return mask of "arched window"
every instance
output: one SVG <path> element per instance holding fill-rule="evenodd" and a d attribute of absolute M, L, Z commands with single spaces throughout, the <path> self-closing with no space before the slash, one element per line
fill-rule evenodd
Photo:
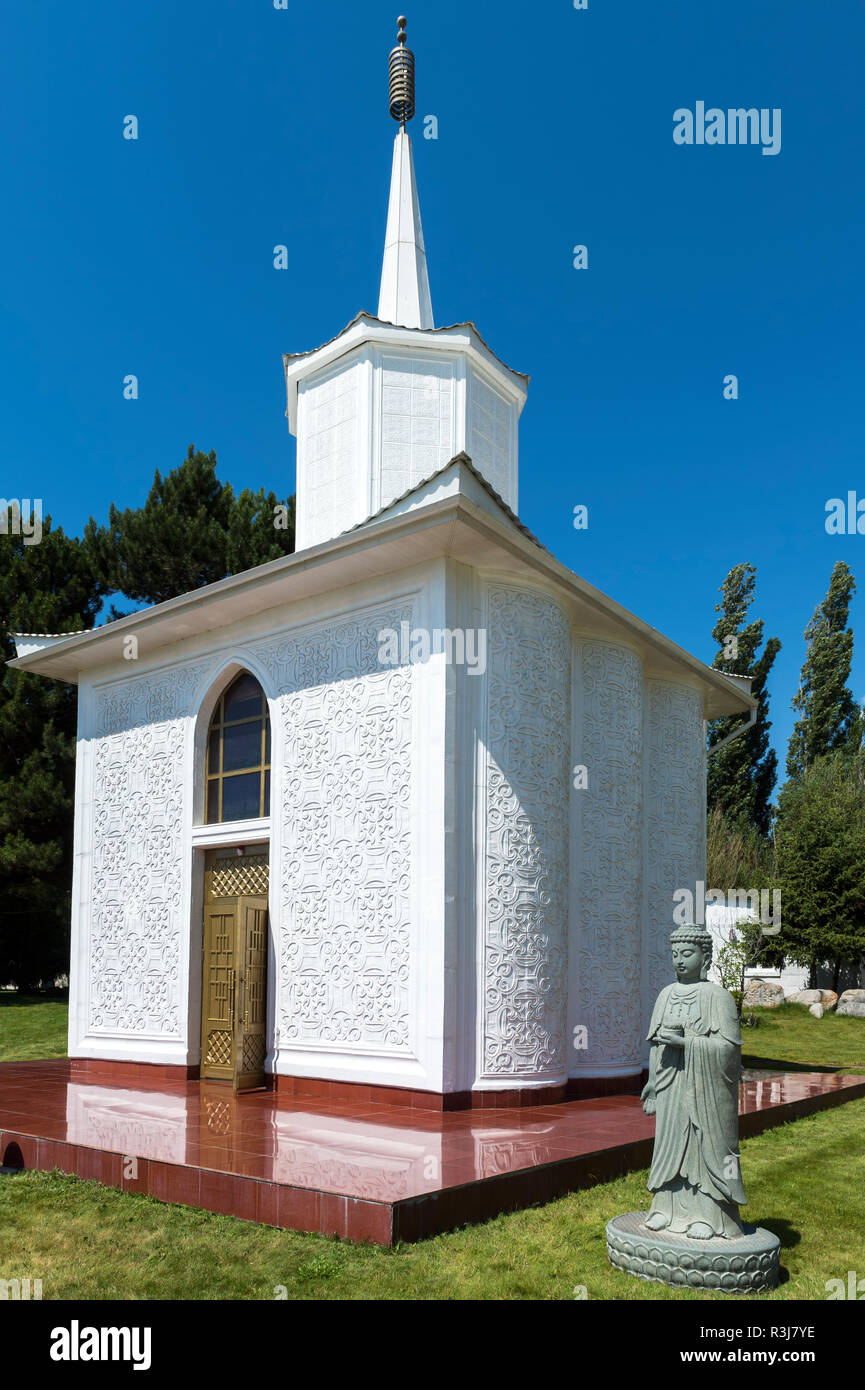
<path fill-rule="evenodd" d="M 270 792 L 270 725 L 266 698 L 259 682 L 250 673 L 242 673 L 225 690 L 218 701 L 210 723 L 207 751 L 206 824 L 265 817 L 269 812 Z"/>

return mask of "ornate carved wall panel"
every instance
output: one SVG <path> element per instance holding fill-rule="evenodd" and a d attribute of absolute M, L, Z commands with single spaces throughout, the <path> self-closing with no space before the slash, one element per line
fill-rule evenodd
<path fill-rule="evenodd" d="M 631 650 L 602 642 L 585 641 L 580 644 L 578 705 L 580 724 L 573 762 L 586 766 L 589 786 L 574 793 L 578 800 L 580 879 L 576 887 L 576 936 L 571 948 L 577 952 L 575 1022 L 588 1028 L 588 1048 L 576 1054 L 575 1072 L 639 1066 L 641 1055 L 642 737 L 643 710 L 641 661 Z"/>
<path fill-rule="evenodd" d="M 705 879 L 705 782 L 703 709 L 700 694 L 689 687 L 664 681 L 647 681 L 646 756 L 647 818 L 647 916 L 645 954 L 644 1022 L 659 990 L 672 979 L 669 936 L 673 930 L 674 890 L 687 889 L 694 894 L 696 881 Z"/>
<path fill-rule="evenodd" d="M 305 416 L 303 465 L 299 473 L 301 492 L 298 498 L 298 508 L 303 518 L 303 545 L 308 546 L 336 535 L 351 526 L 367 512 L 366 499 L 359 491 L 359 417 L 363 372 L 358 362 L 339 366 L 324 378 L 303 389 L 302 397 Z"/>
<path fill-rule="evenodd" d="M 454 364 L 405 357 L 383 356 L 381 374 L 381 469 L 379 505 L 384 506 L 443 466 L 454 454 Z"/>
<path fill-rule="evenodd" d="M 93 823 L 88 1000 L 88 1032 L 180 1039 L 187 1000 L 177 997 L 182 935 L 188 932 L 188 905 L 182 902 L 184 799 L 189 793 L 185 755 L 185 722 L 205 667 L 189 664 L 164 675 L 139 677 L 115 683 L 97 693 L 91 788 Z"/>
<path fill-rule="evenodd" d="M 404 1053 L 411 1051 L 409 1014 L 412 755 L 412 668 L 381 666 L 378 659 L 378 632 L 412 621 L 413 605 L 382 607 L 260 647 L 255 654 L 271 671 L 279 696 L 282 730 L 282 811 L 281 932 L 278 951 L 278 1023 L 280 1044 Z"/>
<path fill-rule="evenodd" d="M 511 483 L 511 443 L 512 407 L 472 371 L 471 380 L 471 438 L 469 452 L 475 466 L 509 505 L 514 505 L 513 490 Z"/>
<path fill-rule="evenodd" d="M 486 1078 L 533 1077 L 562 1073 L 565 1065 L 570 724 L 570 640 L 568 619 L 547 596 L 497 585 L 488 594 L 488 630 L 487 709 L 481 754 L 484 765 L 482 931 L 482 1073 Z"/>

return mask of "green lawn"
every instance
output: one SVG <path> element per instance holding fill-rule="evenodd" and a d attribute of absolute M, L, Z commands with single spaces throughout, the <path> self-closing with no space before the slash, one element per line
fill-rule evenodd
<path fill-rule="evenodd" d="M 44 1299 L 271 1299 L 282 1285 L 290 1300 L 573 1299 L 576 1286 L 584 1286 L 590 1300 L 722 1299 L 727 1296 L 645 1283 L 612 1269 L 606 1261 L 604 1228 L 611 1215 L 647 1206 L 646 1170 L 539 1207 L 507 1215 L 487 1223 L 390 1251 L 272 1229 L 108 1189 L 76 1178 L 33 1172 L 0 1178 L 0 1278 L 41 1278 Z M 865 1228 L 865 1099 L 743 1140 L 743 1174 L 749 1198 L 745 1217 L 774 1231 L 782 1239 L 782 1285 L 759 1300 L 825 1299 L 825 1282 L 862 1266 L 862 1232 Z"/>
<path fill-rule="evenodd" d="M 785 1004 L 778 1008 L 753 1010 L 759 1020 L 757 1028 L 743 1028 L 743 1061 L 746 1067 L 771 1067 L 777 1064 L 779 1069 L 800 1070 L 838 1070 L 848 1073 L 865 1073 L 865 1019 L 841 1016 L 829 1011 L 819 1020 L 814 1018 L 803 1005 Z"/>
<path fill-rule="evenodd" d="M 44 1299 L 272 1299 L 281 1287 L 292 1300 L 572 1299 L 580 1285 L 593 1300 L 726 1300 L 728 1296 L 646 1283 L 613 1270 L 606 1261 L 604 1227 L 611 1215 L 647 1206 L 646 1170 L 548 1204 L 391 1251 L 273 1229 L 113 1190 L 57 1173 L 26 1172 L 0 1178 L 0 1278 L 41 1278 Z M 861 1268 L 865 1207 L 865 1098 L 742 1141 L 743 1173 L 749 1200 L 745 1217 L 776 1232 L 782 1241 L 782 1284 L 759 1300 L 825 1299 L 827 1281 Z M 865 1022 L 852 1019 L 814 1019 L 794 1005 L 777 1012 L 763 1011 L 759 1028 L 746 1031 L 747 1065 L 768 1065 L 787 1057 L 793 1066 L 839 1066 L 862 1069 Z M 24 1007 L 5 996 L 0 1007 L 0 1057 L 62 1055 L 64 1005 L 39 1001 Z"/>
<path fill-rule="evenodd" d="M 65 1057 L 67 1053 L 67 1035 L 68 1003 L 61 997 L 39 997 L 19 996 L 15 991 L 0 991 L 0 1061 L 23 1060 L 35 1060 Z"/>

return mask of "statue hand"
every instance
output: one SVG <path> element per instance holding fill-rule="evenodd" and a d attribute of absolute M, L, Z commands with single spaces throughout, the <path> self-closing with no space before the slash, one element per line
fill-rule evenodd
<path fill-rule="evenodd" d="M 648 1115 L 653 1115 L 656 1111 L 656 1097 L 654 1089 L 648 1082 L 641 1094 L 641 1099 L 644 1111 Z"/>
<path fill-rule="evenodd" d="M 684 1048 L 685 1040 L 683 1034 L 678 1034 L 662 1029 L 655 1035 L 655 1040 L 669 1046 Z"/>

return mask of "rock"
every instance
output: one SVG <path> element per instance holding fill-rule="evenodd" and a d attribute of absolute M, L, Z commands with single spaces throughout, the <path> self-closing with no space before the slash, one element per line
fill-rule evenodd
<path fill-rule="evenodd" d="M 809 1013 L 816 1018 L 822 1018 L 824 1013 L 824 1007 L 822 1003 L 818 1002 L 814 1002 L 809 1007 Z"/>
<path fill-rule="evenodd" d="M 794 992 L 787 996 L 787 1002 L 797 1003 L 806 1006 L 821 1004 L 824 1010 L 833 1009 L 837 1003 L 838 997 L 834 992 L 828 989 L 807 989 Z"/>
<path fill-rule="evenodd" d="M 836 1011 L 839 1015 L 865 1018 L 865 989 L 848 989 L 841 995 Z"/>
<path fill-rule="evenodd" d="M 781 985 L 755 977 L 749 980 L 747 984 L 743 1001 L 745 1007 L 760 1007 L 773 1008 L 777 1007 L 785 1002 L 784 990 Z"/>

